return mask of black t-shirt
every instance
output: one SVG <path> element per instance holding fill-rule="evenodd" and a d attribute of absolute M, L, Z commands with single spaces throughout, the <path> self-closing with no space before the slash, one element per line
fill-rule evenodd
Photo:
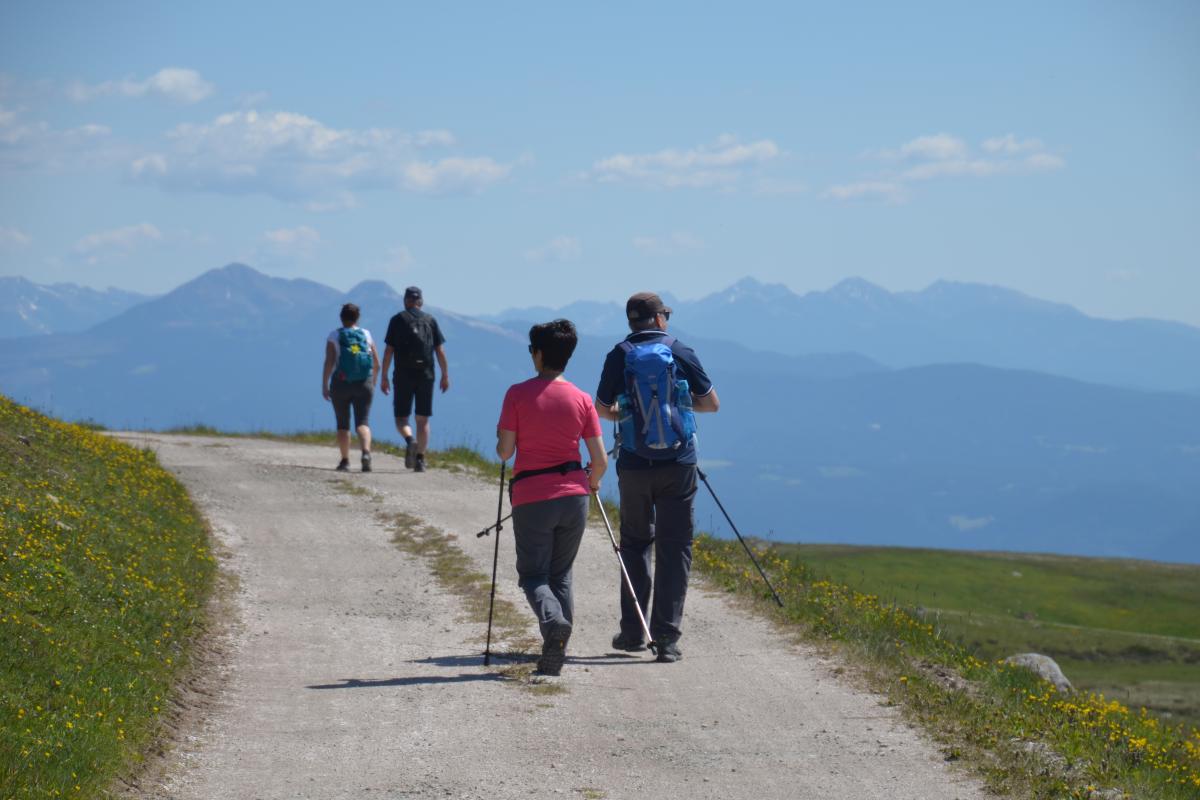
<path fill-rule="evenodd" d="M 696 396 L 703 396 L 712 392 L 713 386 L 694 350 L 676 339 L 670 347 L 680 376 L 688 381 L 690 393 Z M 597 401 L 610 407 L 618 395 L 625 392 L 625 352 L 618 344 L 606 357 L 596 395 Z M 621 448 L 618 459 L 618 468 L 623 469 L 649 468 L 659 463 L 696 464 L 697 459 L 694 439 L 681 448 L 676 458 L 657 461 L 647 459 Z M 635 332 L 626 337 L 626 341 L 636 344 L 650 341 L 657 337 L 669 336 L 665 331 L 652 330 Z"/>
<path fill-rule="evenodd" d="M 384 341 L 386 345 L 392 347 L 398 355 L 410 352 L 415 336 L 409 324 L 404 318 L 405 312 L 400 312 L 391 318 Z M 435 377 L 432 357 L 425 366 L 414 369 L 403 367 L 398 357 L 394 367 L 393 375 L 398 376 L 402 374 L 412 377 L 419 375 L 431 380 Z M 415 318 L 427 318 L 431 326 L 433 334 L 433 348 L 444 345 L 445 339 L 435 318 L 416 307 L 405 310 Z"/>

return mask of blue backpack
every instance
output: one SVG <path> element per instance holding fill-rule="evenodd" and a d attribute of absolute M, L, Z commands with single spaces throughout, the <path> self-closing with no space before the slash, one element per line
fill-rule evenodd
<path fill-rule="evenodd" d="M 680 450 L 690 442 L 695 433 L 695 421 L 688 381 L 678 377 L 671 347 L 675 340 L 668 336 L 637 344 L 626 341 L 619 345 L 625 353 L 625 371 L 626 393 L 618 396 L 621 448 L 651 460 L 666 460 L 676 458 Z"/>
<path fill-rule="evenodd" d="M 361 382 L 367 380 L 371 375 L 373 367 L 373 362 L 365 331 L 360 328 L 341 328 L 338 333 L 339 352 L 337 366 L 337 375 L 343 380 L 349 382 Z"/>

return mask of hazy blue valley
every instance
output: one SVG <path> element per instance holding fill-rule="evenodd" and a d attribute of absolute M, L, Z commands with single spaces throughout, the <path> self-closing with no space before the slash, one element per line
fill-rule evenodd
<path fill-rule="evenodd" d="M 744 533 L 785 540 L 1058 552 L 1200 563 L 1200 329 L 1152 320 L 1106 321 L 997 287 L 939 282 L 921 292 L 893 293 L 854 279 L 806 296 L 746 279 L 702 300 L 672 302 L 672 331 L 696 348 L 722 394 L 722 413 L 700 418 L 702 464 Z M 321 342 L 347 298 L 363 306 L 364 324 L 380 338 L 402 299 L 387 283 L 366 282 L 345 293 L 311 281 L 271 278 L 239 264 L 213 270 L 159 298 L 96 292 L 81 304 L 51 303 L 36 284 L 6 284 L 0 316 L 0 392 L 53 414 L 118 427 L 159 428 L 199 423 L 235 430 L 329 429 L 332 415 L 320 395 Z M 563 307 L 507 310 L 483 319 L 453 313 L 453 298 L 429 298 L 445 332 L 454 386 L 435 404 L 435 445 L 464 444 L 490 449 L 503 390 L 531 372 L 524 346 L 527 324 L 561 314 L 575 321 L 584 335 L 566 376 L 587 391 L 594 391 L 602 358 L 624 331 L 620 304 L 576 303 Z M 372 417 L 376 434 L 394 438 L 389 399 L 378 394 Z M 706 496 L 697 506 L 699 526 L 729 533 Z M 53 297 L 74 295 L 60 284 Z"/>

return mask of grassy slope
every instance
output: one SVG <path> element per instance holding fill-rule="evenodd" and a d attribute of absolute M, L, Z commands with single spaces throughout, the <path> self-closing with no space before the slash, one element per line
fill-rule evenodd
<path fill-rule="evenodd" d="M 93 797 L 102 795 L 116 777 L 132 765 L 155 734 L 169 691 L 186 655 L 186 643 L 198 627 L 214 573 L 205 529 L 182 486 L 158 466 L 154 456 L 83 428 L 47 418 L 0 397 L 0 739 L 0 797 Z"/>
<path fill-rule="evenodd" d="M 946 637 L 959 642 L 986 661 L 1032 650 L 1053 656 L 1078 688 L 1104 693 L 1134 707 L 1144 706 L 1165 717 L 1200 726 L 1200 566 L 1012 553 L 983 553 L 819 545 L 781 545 L 779 551 L 807 563 L 815 572 L 907 607 L 924 607 Z"/>
<path fill-rule="evenodd" d="M 776 545 L 759 555 L 786 605 L 777 610 L 737 542 L 700 537 L 694 564 L 717 584 L 752 601 L 761 612 L 841 651 L 861 668 L 863 677 L 941 741 L 947 759 L 964 759 L 997 793 L 1036 798 L 1095 798 L 1097 789 L 1119 789 L 1117 796 L 1144 798 L 1196 798 L 1200 792 L 1200 730 L 1163 722 L 1156 717 L 1095 693 L 1060 694 L 1027 671 L 981 657 L 945 634 L 936 615 L 914 613 L 896 598 L 878 594 L 868 577 L 868 563 L 881 579 L 905 572 L 904 560 L 912 551 L 873 551 L 874 558 L 861 562 L 851 584 L 829 577 L 827 566 L 814 566 L 799 557 L 802 548 Z M 939 575 L 976 603 L 1006 603 L 999 573 L 986 580 L 972 569 L 1000 569 L 1008 555 L 981 564 L 979 554 L 943 553 L 948 561 L 919 572 L 923 579 Z M 1059 582 L 1047 593 L 1056 599 L 1044 608 L 1062 600 Z M 1038 567 L 1047 558 L 1014 556 Z M 827 556 L 847 557 L 849 549 L 825 550 Z M 1007 562 L 1007 578 L 1014 580 L 1012 562 Z M 1072 603 L 1078 613 L 1089 613 L 1082 606 Z"/>

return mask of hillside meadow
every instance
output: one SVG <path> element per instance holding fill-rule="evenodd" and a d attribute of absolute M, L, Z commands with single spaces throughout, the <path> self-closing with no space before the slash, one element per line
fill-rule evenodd
<path fill-rule="evenodd" d="M 1053 656 L 1078 689 L 1102 693 L 1135 708 L 1145 707 L 1166 720 L 1200 725 L 1200 566 L 1034 554 L 986 553 L 828 545 L 781 545 L 778 551 L 835 581 L 915 610 L 946 637 L 988 661 L 1023 652 L 1038 652 Z"/>
<path fill-rule="evenodd" d="M 0 397 L 0 798 L 99 797 L 116 778 L 133 771 L 159 730 L 172 688 L 187 661 L 189 641 L 198 633 L 216 569 L 205 527 L 182 486 L 158 465 L 153 453 L 132 448 L 94 431 L 51 419 Z"/>
<path fill-rule="evenodd" d="M 785 604 L 778 610 L 738 542 L 703 536 L 698 540 L 694 563 L 713 583 L 741 597 L 789 630 L 840 652 L 854 675 L 888 697 L 941 743 L 946 759 L 964 759 L 998 794 L 1038 798 L 1193 798 L 1200 794 L 1200 730 L 1188 722 L 1194 706 L 1194 645 L 1179 635 L 1193 632 L 1197 585 L 1194 567 L 1034 556 L 863 548 L 757 544 L 758 555 Z M 1062 694 L 1030 672 L 1007 665 L 1000 657 L 1067 640 L 1065 631 L 1076 634 L 1069 647 L 1080 660 L 1098 664 L 1103 677 L 1091 686 L 1080 671 L 1076 691 Z M 1179 701 L 1157 713 L 1130 701 L 1130 675 L 1173 676 Z M 1168 667 L 1157 673 L 1138 672 L 1134 654 L 1150 652 Z M 1094 627 L 1114 616 L 1125 620 L 1116 628 Z M 1025 628 L 1006 623 L 1014 608 Z M 940 614 L 929 605 L 935 596 L 944 609 Z M 1101 689 L 1120 681 L 1118 692 Z"/>

